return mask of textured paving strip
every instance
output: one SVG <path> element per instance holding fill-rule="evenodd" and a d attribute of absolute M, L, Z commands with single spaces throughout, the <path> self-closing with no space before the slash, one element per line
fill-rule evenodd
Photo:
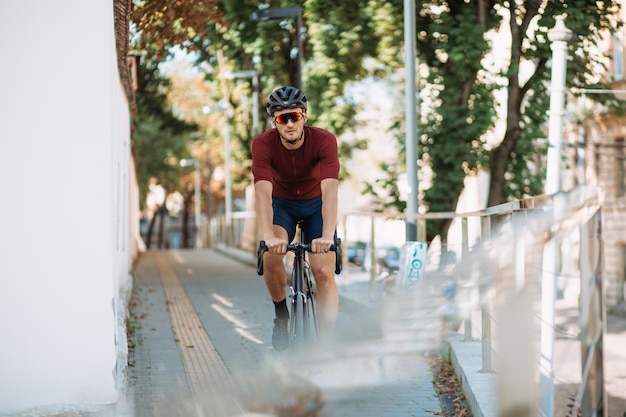
<path fill-rule="evenodd" d="M 191 390 L 196 399 L 206 399 L 207 395 L 221 396 L 222 390 L 232 382 L 231 377 L 218 353 L 202 325 L 188 295 L 167 258 L 167 254 L 158 251 L 155 255 L 168 305 L 174 335 L 184 365 Z M 242 411 L 242 407 L 233 400 L 227 408 L 234 412 Z"/>

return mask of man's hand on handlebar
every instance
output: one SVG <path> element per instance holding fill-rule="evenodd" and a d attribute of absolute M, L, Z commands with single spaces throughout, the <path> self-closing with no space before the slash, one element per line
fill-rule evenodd
<path fill-rule="evenodd" d="M 311 251 L 315 253 L 329 253 L 331 246 L 335 244 L 334 238 L 328 238 L 320 237 L 312 240 L 311 245 Z"/>
<path fill-rule="evenodd" d="M 270 254 L 285 254 L 287 250 L 287 242 L 277 237 L 273 237 L 265 240 L 265 244 Z"/>
<path fill-rule="evenodd" d="M 275 251 L 284 248 L 282 252 L 273 252 L 279 254 L 285 253 L 287 249 L 296 252 L 304 251 L 308 250 L 313 252 L 313 244 L 317 244 L 317 249 L 322 251 L 316 253 L 326 253 L 330 251 L 335 252 L 335 274 L 340 274 L 342 270 L 342 262 L 341 239 L 332 240 L 324 239 L 325 238 L 314 239 L 311 244 L 304 244 L 300 243 L 287 245 L 285 242 L 278 238 L 273 238 Z M 269 251 L 269 246 L 266 241 L 262 240 L 259 243 L 259 247 L 257 253 L 257 274 L 261 276 L 264 272 L 263 259 L 264 252 Z M 326 246 L 329 240 L 330 244 Z M 325 250 L 326 247 L 329 250 Z"/>

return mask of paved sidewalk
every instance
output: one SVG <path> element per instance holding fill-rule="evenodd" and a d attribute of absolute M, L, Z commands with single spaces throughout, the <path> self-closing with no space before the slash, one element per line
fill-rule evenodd
<path fill-rule="evenodd" d="M 498 417 L 497 399 L 499 378 L 510 378 L 515 379 L 517 375 L 506 375 L 496 372 L 483 372 L 482 353 L 482 344 L 480 332 L 481 318 L 478 310 L 473 318 L 472 340 L 466 340 L 463 334 L 463 325 L 456 331 L 448 331 L 442 339 L 449 348 L 450 356 L 471 410 L 473 417 Z M 574 288 L 567 297 L 557 300 L 555 321 L 557 328 L 555 346 L 553 378 L 555 395 L 554 402 L 554 417 L 564 417 L 569 416 L 570 407 L 581 383 L 581 344 L 579 338 L 579 316 L 578 293 Z M 603 339 L 604 359 L 604 386 L 607 398 L 607 416 L 612 417 L 626 416 L 626 338 L 626 305 L 619 308 L 613 308 L 606 318 L 606 327 Z M 368 298 L 369 285 L 362 281 L 365 274 L 348 274 L 351 283 L 350 297 L 362 303 L 372 305 Z M 380 297 L 381 284 L 377 283 L 375 294 Z M 497 337 L 497 329 L 493 328 L 493 336 Z M 361 293 L 355 297 L 356 289 Z M 497 368 L 497 362 L 492 365 Z"/>
<path fill-rule="evenodd" d="M 579 338 L 579 308 L 577 299 L 572 300 L 561 299 L 556 302 L 556 319 L 557 333 L 555 344 L 553 379 L 555 396 L 554 401 L 554 417 L 569 417 L 570 408 L 581 382 L 581 344 Z M 497 398 L 499 378 L 516 378 L 516 375 L 503 375 L 499 373 L 482 373 L 482 345 L 479 332 L 474 326 L 480 328 L 480 315 L 473 317 L 473 340 L 466 341 L 461 333 L 452 334 L 447 338 L 456 372 L 461 380 L 464 393 L 468 400 L 474 417 L 498 417 Z M 626 414 L 626 339 L 626 315 L 610 314 L 606 316 L 606 326 L 603 339 L 604 359 L 604 385 L 607 397 L 607 416 L 612 417 L 620 417 Z"/>
<path fill-rule="evenodd" d="M 505 375 L 482 372 L 480 335 L 476 331 L 480 324 L 479 316 L 475 318 L 473 340 L 465 341 L 460 333 L 447 331 L 440 326 L 441 289 L 435 286 L 420 288 L 419 294 L 396 294 L 390 298 L 383 293 L 380 280 L 370 287 L 368 274 L 352 266 L 337 279 L 340 296 L 340 309 L 336 342 L 313 350 L 278 353 L 271 346 L 273 308 L 262 280 L 255 272 L 252 257 L 247 253 L 213 250 L 188 250 L 184 251 L 150 251 L 142 254 L 134 270 L 134 290 L 131 305 L 133 335 L 126 393 L 117 404 L 92 412 L 45 414 L 56 417 L 235 417 L 252 416 L 305 417 L 307 410 L 317 410 L 318 417 L 385 417 L 445 415 L 444 406 L 435 390 L 426 352 L 448 348 L 458 376 L 474 417 L 497 417 L 497 381 Z M 577 303 L 560 300 L 557 304 L 557 321 L 559 332 L 555 347 L 555 417 L 565 417 L 580 382 L 580 343 L 577 337 Z M 622 417 L 626 409 L 626 316 L 608 315 L 604 340 L 605 382 L 609 417 Z"/>
<path fill-rule="evenodd" d="M 133 365 L 129 370 L 127 397 L 108 412 L 112 415 L 133 417 L 154 416 L 237 416 L 252 412 L 273 416 L 289 416 L 304 415 L 306 410 L 296 408 L 300 403 L 312 408 L 323 405 L 317 415 L 321 417 L 414 416 L 429 416 L 442 412 L 442 405 L 433 385 L 433 376 L 424 351 L 440 342 L 436 336 L 422 332 L 416 337 L 416 328 L 407 326 L 396 312 L 385 309 L 369 298 L 368 282 L 338 283 L 341 295 L 337 340 L 331 345 L 321 345 L 311 350 L 279 353 L 271 347 L 273 308 L 262 280 L 243 258 L 238 259 L 210 250 L 144 252 L 136 265 L 132 307 L 135 345 L 131 358 Z M 382 321 L 393 322 L 394 326 L 381 326 Z"/>

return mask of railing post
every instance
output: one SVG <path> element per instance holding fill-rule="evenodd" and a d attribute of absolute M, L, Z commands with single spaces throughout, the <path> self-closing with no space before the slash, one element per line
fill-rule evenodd
<path fill-rule="evenodd" d="M 514 248 L 514 291 L 521 291 L 526 282 L 526 238 L 522 228 L 524 217 L 524 211 L 514 211 L 512 214 L 512 224 L 515 238 L 513 242 Z"/>
<path fill-rule="evenodd" d="M 370 267 L 369 290 L 369 296 L 371 300 L 375 299 L 376 295 L 376 274 L 377 264 L 375 242 L 375 216 L 371 216 L 371 222 L 370 226 L 371 230 L 370 248 L 369 246 L 370 254 Z"/>
<path fill-rule="evenodd" d="M 468 224 L 468 218 L 464 216 L 461 219 L 462 244 L 462 250 L 461 255 L 462 259 L 466 259 L 469 253 L 469 247 Z"/>
<path fill-rule="evenodd" d="M 342 239 L 342 261 L 343 267 L 341 275 L 342 275 L 342 284 L 344 288 L 347 288 L 348 282 L 349 261 L 348 256 L 348 249 L 349 241 L 347 237 L 348 235 L 348 226 L 347 228 L 348 214 L 343 215 L 342 226 L 343 224 Z"/>
<path fill-rule="evenodd" d="M 462 259 L 467 259 L 469 251 L 468 240 L 468 230 L 467 217 L 463 217 L 461 220 L 462 240 Z M 472 341 L 472 332 L 471 325 L 472 327 L 471 314 L 471 310 L 467 317 L 464 321 L 464 341 Z"/>
<path fill-rule="evenodd" d="M 579 264 L 581 277 L 581 298 L 580 317 L 588 319 L 581 323 L 581 348 L 582 352 L 581 363 L 582 372 L 581 381 L 572 410 L 573 415 L 580 410 L 582 416 L 606 416 L 607 396 L 604 387 L 603 356 L 603 338 L 606 318 L 604 292 L 602 287 L 603 263 L 603 244 L 601 230 L 601 212 L 598 208 L 594 215 L 584 224 L 580 228 Z"/>
<path fill-rule="evenodd" d="M 481 306 L 481 351 L 482 367 L 481 371 L 486 373 L 493 372 L 492 355 L 492 332 L 491 328 L 492 320 L 486 284 L 481 284 L 479 287 L 479 298 Z M 484 222 L 481 225 L 481 242 L 485 243 L 491 237 L 492 233 L 491 216 L 483 217 Z M 485 276 L 493 276 L 493 266 L 489 261 L 486 265 L 482 265 L 480 269 L 482 275 L 481 282 L 488 282 Z M 483 244 L 483 249 L 486 247 Z"/>
<path fill-rule="evenodd" d="M 481 342 L 481 349 L 482 365 L 481 372 L 486 373 L 494 372 L 492 360 L 492 320 L 490 312 L 490 304 L 488 298 L 487 300 L 485 285 L 480 285 L 481 313 L 482 329 Z"/>
<path fill-rule="evenodd" d="M 545 190 L 546 195 L 554 195 L 560 191 L 561 186 L 562 120 L 565 96 L 567 56 L 567 43 L 572 36 L 572 32 L 564 26 L 564 16 L 555 16 L 555 27 L 548 31 L 548 38 L 551 42 L 552 58 L 548 136 L 549 145 L 547 155 L 547 168 Z M 544 415 L 550 416 L 554 415 L 554 382 L 552 378 L 554 361 L 555 319 L 555 301 L 558 246 L 557 238 L 553 236 L 545 247 L 543 263 L 541 319 L 542 319 L 541 334 L 541 352 L 540 361 L 541 369 L 540 382 L 542 397 L 540 407 Z"/>

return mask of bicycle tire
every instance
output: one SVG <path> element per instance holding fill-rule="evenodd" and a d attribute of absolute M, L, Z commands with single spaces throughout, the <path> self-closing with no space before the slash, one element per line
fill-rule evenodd
<path fill-rule="evenodd" d="M 291 345 L 294 346 L 301 346 L 305 345 L 309 342 L 315 340 L 317 335 L 317 328 L 316 319 L 314 311 L 314 304 L 313 300 L 307 297 L 303 292 L 298 295 L 294 295 L 292 303 L 292 308 L 290 325 Z"/>
<path fill-rule="evenodd" d="M 315 312 L 315 305 L 312 296 L 312 290 L 308 274 L 301 260 L 296 259 L 294 265 L 292 276 L 292 305 L 290 329 L 291 329 L 291 345 L 303 345 L 310 341 L 315 339 L 317 335 L 317 320 Z"/>
<path fill-rule="evenodd" d="M 304 338 L 303 329 L 303 316 L 305 308 L 302 298 L 301 280 L 299 278 L 302 273 L 302 266 L 297 257 L 294 261 L 294 267 L 292 273 L 292 283 L 291 287 L 292 295 L 291 294 L 292 300 L 291 306 L 292 306 L 290 326 L 291 330 L 290 336 L 291 338 L 291 346 L 300 345 Z"/>
<path fill-rule="evenodd" d="M 290 326 L 290 330 L 289 334 L 290 338 L 290 346 L 293 346 L 297 344 L 299 340 L 298 334 L 301 327 L 298 323 L 300 319 L 300 314 L 301 308 L 298 301 L 299 297 L 298 297 L 292 286 L 291 303 Z"/>
<path fill-rule="evenodd" d="M 310 325 L 308 338 L 311 340 L 317 339 L 319 335 L 319 328 L 317 316 L 315 296 L 314 294 L 312 282 L 308 272 L 305 270 L 303 274 L 305 284 L 306 288 L 307 310 L 309 311 L 309 321 Z"/>
<path fill-rule="evenodd" d="M 310 315 L 309 304 L 305 294 L 304 295 L 304 291 L 299 297 L 301 304 L 302 309 L 301 310 L 301 320 L 302 330 L 301 334 L 302 338 L 301 340 L 305 343 L 310 340 Z"/>

